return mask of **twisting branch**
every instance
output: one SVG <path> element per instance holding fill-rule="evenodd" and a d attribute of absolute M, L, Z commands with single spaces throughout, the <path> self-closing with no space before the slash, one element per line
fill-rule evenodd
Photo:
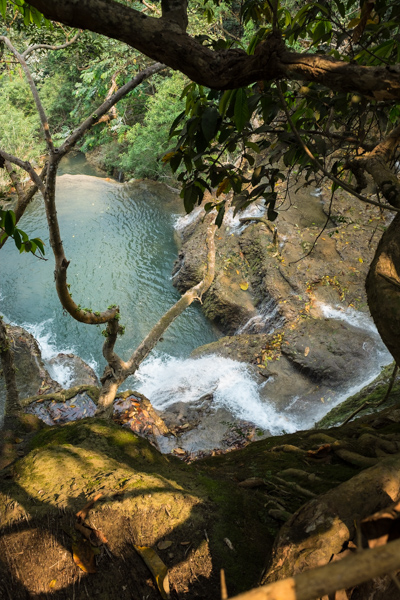
<path fill-rule="evenodd" d="M 293 122 L 286 102 L 282 92 L 279 80 L 277 83 L 277 88 L 282 107 L 284 111 L 291 129 L 303 150 L 318 169 L 327 177 L 338 186 L 347 191 L 360 200 L 365 203 L 374 205 L 386 210 L 397 212 L 400 212 L 400 208 L 383 204 L 372 200 L 362 195 L 349 185 L 331 174 L 312 153 L 301 137 Z"/>
<path fill-rule="evenodd" d="M 152 75 L 166 68 L 166 66 L 160 63 L 156 63 L 143 70 L 133 79 L 122 87 L 103 103 L 65 140 L 58 150 L 58 155 L 60 158 L 69 152 L 76 143 L 83 135 L 87 131 L 98 121 L 100 117 L 106 113 L 122 98 L 141 83 Z"/>
<path fill-rule="evenodd" d="M 107 327 L 107 339 L 103 348 L 103 353 L 110 366 L 106 368 L 102 380 L 103 387 L 98 401 L 98 412 L 103 415 L 111 411 L 111 406 L 117 392 L 118 388 L 127 377 L 134 374 L 143 360 L 148 356 L 172 322 L 180 315 L 196 300 L 201 301 L 202 297 L 210 287 L 214 279 L 215 273 L 215 233 L 218 227 L 213 223 L 208 226 L 206 235 L 207 255 L 205 273 L 203 280 L 187 291 L 160 319 L 133 353 L 127 362 L 123 362 L 114 352 L 114 346 L 116 339 L 116 330 L 118 323 L 109 323 Z"/>
<path fill-rule="evenodd" d="M 39 44 L 33 45 L 27 48 L 21 55 L 25 60 L 28 55 L 37 50 L 40 49 L 59 50 L 64 49 L 73 44 L 77 40 L 82 31 L 81 29 L 71 40 L 66 42 L 63 44 L 57 46 L 45 44 Z"/>
<path fill-rule="evenodd" d="M 51 136 L 48 120 L 37 90 L 28 66 L 23 56 L 16 49 L 8 38 L 4 36 L 0 36 L 0 42 L 4 42 L 5 44 L 14 55 L 21 65 L 26 77 L 39 114 L 47 145 L 50 152 L 54 152 L 54 148 Z"/>

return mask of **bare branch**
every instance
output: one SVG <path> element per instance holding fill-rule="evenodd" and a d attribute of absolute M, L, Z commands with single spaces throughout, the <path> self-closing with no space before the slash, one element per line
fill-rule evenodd
<path fill-rule="evenodd" d="M 109 324 L 108 326 L 111 336 L 110 342 L 105 344 L 103 350 L 104 356 L 112 361 L 111 369 L 107 366 L 102 381 L 103 385 L 98 404 L 100 414 L 108 413 L 119 387 L 127 377 L 135 373 L 142 361 L 146 358 L 156 345 L 161 337 L 174 320 L 180 315 L 196 300 L 200 301 L 204 293 L 211 287 L 215 274 L 215 233 L 218 227 L 213 223 L 208 226 L 206 236 L 207 250 L 207 259 L 204 277 L 202 281 L 187 291 L 161 318 L 134 352 L 127 362 L 123 362 L 112 352 L 115 341 L 115 325 Z"/>
<path fill-rule="evenodd" d="M 32 166 L 28 161 L 24 161 L 14 156 L 9 154 L 0 148 L 0 154 L 4 159 L 4 160 L 9 162 L 15 164 L 25 170 L 30 176 L 32 180 L 40 191 L 41 191 L 44 196 L 45 193 L 45 187 L 43 182 L 39 176 L 35 171 Z"/>
<path fill-rule="evenodd" d="M 31 53 L 39 49 L 60 50 L 66 48 L 74 43 L 82 32 L 81 30 L 69 41 L 65 42 L 65 43 L 58 46 L 51 45 L 45 44 L 39 44 L 33 45 L 27 48 L 21 55 L 24 59 Z"/>
<path fill-rule="evenodd" d="M 143 70 L 133 79 L 122 87 L 112 96 L 100 105 L 92 115 L 85 120 L 64 142 L 60 147 L 58 151 L 58 155 L 60 158 L 66 154 L 76 143 L 82 136 L 87 131 L 95 124 L 97 123 L 100 117 L 106 113 L 123 97 L 132 90 L 136 88 L 140 83 L 154 74 L 166 68 L 166 66 L 160 63 L 156 63 Z"/>
<path fill-rule="evenodd" d="M 46 142 L 50 152 L 54 152 L 54 148 L 51 136 L 48 120 L 39 96 L 36 86 L 34 82 L 28 66 L 24 58 L 16 49 L 8 38 L 4 36 L 0 36 L 0 42 L 4 42 L 9 49 L 14 55 L 21 65 L 26 77 L 32 93 L 39 115 L 42 126 L 45 136 Z"/>

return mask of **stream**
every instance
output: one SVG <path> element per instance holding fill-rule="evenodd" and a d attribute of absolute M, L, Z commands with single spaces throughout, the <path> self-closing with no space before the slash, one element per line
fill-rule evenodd
<path fill-rule="evenodd" d="M 182 200 L 166 186 L 156 182 L 144 181 L 122 184 L 108 178 L 88 164 L 82 154 L 65 158 L 61 165 L 57 182 L 57 206 L 65 253 L 70 262 L 68 276 L 74 300 L 82 306 L 101 311 L 111 304 L 119 304 L 122 322 L 127 332 L 117 341 L 116 350 L 125 361 L 156 322 L 180 296 L 171 283 L 171 270 L 178 251 L 173 229 L 182 223 Z M 129 378 L 122 389 L 135 389 L 148 397 L 156 409 L 164 410 L 175 401 L 195 405 L 199 399 L 212 392 L 214 407 L 222 411 L 224 418 L 248 420 L 264 431 L 277 434 L 311 426 L 317 415 L 295 415 L 279 413 L 272 403 L 262 398 L 259 386 L 246 364 L 213 355 L 190 360 L 190 353 L 197 347 L 217 340 L 221 334 L 204 316 L 198 306 L 193 305 L 174 322 L 150 356 L 144 362 L 134 377 Z M 60 352 L 76 354 L 89 364 L 99 376 L 104 368 L 101 328 L 78 323 L 63 312 L 56 293 L 53 278 L 53 257 L 49 246 L 43 202 L 38 195 L 31 204 L 19 226 L 33 237 L 40 236 L 46 244 L 46 260 L 40 260 L 31 255 L 19 254 L 12 243 L 6 244 L 0 253 L 0 312 L 10 322 L 24 327 L 38 340 L 45 363 Z M 52 377 L 67 388 L 70 374 L 68 366 L 52 365 L 48 369 Z M 197 434 L 190 434 L 189 448 L 216 447 L 212 431 L 206 431 L 210 441 L 204 443 L 204 430 L 200 444 Z M 371 374 L 371 380 L 379 373 L 380 366 L 387 362 L 383 349 Z M 338 312 L 328 316 L 345 320 L 349 317 Z M 372 324 L 367 320 L 357 326 L 368 329 Z M 218 428 L 212 417 L 206 428 Z M 4 398 L 0 399 L 0 419 L 4 410 Z M 359 382 L 358 389 L 366 382 Z"/>

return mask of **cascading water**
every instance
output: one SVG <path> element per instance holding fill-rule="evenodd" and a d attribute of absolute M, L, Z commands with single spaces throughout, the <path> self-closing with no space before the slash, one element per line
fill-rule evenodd
<path fill-rule="evenodd" d="M 126 185 L 92 176 L 98 174 L 78 157 L 63 166 L 70 173 L 59 177 L 57 193 L 59 218 L 67 256 L 70 260 L 69 277 L 74 298 L 80 304 L 100 311 L 113 302 L 118 304 L 127 333 L 118 341 L 117 352 L 126 359 L 163 313 L 175 302 L 179 295 L 172 285 L 170 274 L 177 250 L 174 240 L 173 227 L 183 228 L 201 217 L 201 207 L 186 217 L 176 217 L 181 208 L 180 200 L 163 186 L 142 182 Z M 259 383 L 250 367 L 227 358 L 208 356 L 194 359 L 186 358 L 194 348 L 216 340 L 219 334 L 196 307 L 192 306 L 170 328 L 157 348 L 141 366 L 134 378 L 126 381 L 126 388 L 133 387 L 148 397 L 156 408 L 165 410 L 177 401 L 194 405 L 206 394 L 213 393 L 213 408 L 226 410 L 235 418 L 253 422 L 259 428 L 275 434 L 308 427 L 334 405 L 319 406 L 317 411 L 302 414 L 296 410 L 303 398 L 293 396 L 284 410 L 279 410 L 265 392 L 274 378 Z M 42 200 L 36 197 L 20 225 L 28 234 L 42 237 L 46 243 L 48 262 L 41 261 L 29 255 L 19 255 L 10 242 L 0 252 L 0 310 L 7 319 L 28 329 L 40 343 L 44 360 L 48 361 L 61 352 L 78 354 L 100 374 L 105 364 L 101 353 L 102 339 L 99 328 L 79 324 L 63 313 L 54 289 L 52 259 L 47 238 Z M 381 344 L 371 321 L 355 311 L 321 306 L 322 313 L 328 318 L 339 318 L 370 332 L 378 350 L 371 373 L 371 379 L 377 375 L 380 366 L 389 362 L 390 358 Z M 259 315 L 245 326 L 240 333 L 268 331 L 275 326 L 274 307 L 266 300 L 260 307 Z M 68 386 L 70 375 L 69 367 L 52 364 L 50 375 L 64 386 Z M 335 397 L 335 404 L 362 387 L 365 381 Z M 231 232 L 239 235 L 243 224 L 231 215 Z M 260 209 L 256 207 L 247 216 L 260 216 Z M 90 175 L 80 175 L 85 169 Z"/>

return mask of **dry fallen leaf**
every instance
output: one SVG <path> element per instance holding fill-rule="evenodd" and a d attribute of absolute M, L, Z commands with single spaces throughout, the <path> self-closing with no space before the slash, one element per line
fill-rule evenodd
<path fill-rule="evenodd" d="M 170 548 L 172 546 L 173 542 L 168 540 L 164 540 L 166 541 L 160 541 L 157 545 L 158 549 L 163 550 Z"/>
<path fill-rule="evenodd" d="M 234 551 L 234 547 L 232 543 L 228 538 L 224 538 L 224 541 L 226 545 L 227 545 L 230 550 Z"/>
<path fill-rule="evenodd" d="M 73 559 L 75 563 L 79 568 L 85 572 L 90 573 L 96 573 L 95 562 L 95 556 L 92 548 L 89 542 L 84 540 L 73 541 L 72 545 Z"/>
<path fill-rule="evenodd" d="M 164 600 L 168 600 L 170 597 L 170 588 L 169 583 L 168 570 L 166 566 L 154 550 L 151 547 L 133 546 L 148 567 L 154 578 L 161 595 Z"/>
<path fill-rule="evenodd" d="M 310 349 L 309 347 L 306 347 L 304 352 L 304 356 L 307 357 L 309 353 Z"/>
<path fill-rule="evenodd" d="M 240 284 L 240 288 L 244 291 L 248 290 L 249 285 L 248 282 L 244 282 Z"/>
<path fill-rule="evenodd" d="M 54 580 L 51 580 L 49 584 L 49 588 L 52 589 L 55 587 L 56 583 L 56 579 L 52 579 Z"/>

